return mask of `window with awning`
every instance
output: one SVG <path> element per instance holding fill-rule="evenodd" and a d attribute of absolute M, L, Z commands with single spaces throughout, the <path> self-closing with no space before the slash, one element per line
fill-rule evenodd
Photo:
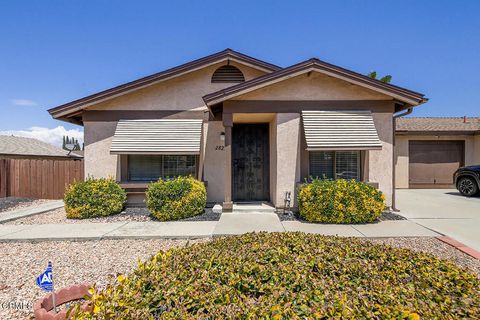
<path fill-rule="evenodd" d="M 309 178 L 328 179 L 332 179 L 361 180 L 360 159 L 360 151 L 313 151 L 309 153 Z"/>
<path fill-rule="evenodd" d="M 132 154 L 155 155 L 198 155 L 200 151 L 202 127 L 202 119 L 160 119 L 158 120 L 120 120 L 117 125 L 110 149 L 110 154 Z"/>
<path fill-rule="evenodd" d="M 128 155 L 127 162 L 128 166 L 127 179 L 129 181 L 147 181 L 145 182 L 155 181 L 159 179 L 168 179 L 180 176 L 196 176 L 197 162 L 197 155 Z"/>
<path fill-rule="evenodd" d="M 303 124 L 306 142 L 308 151 L 357 150 L 368 150 L 381 149 L 382 145 L 375 126 L 371 112 L 366 110 L 360 110 L 356 111 L 302 111 Z"/>

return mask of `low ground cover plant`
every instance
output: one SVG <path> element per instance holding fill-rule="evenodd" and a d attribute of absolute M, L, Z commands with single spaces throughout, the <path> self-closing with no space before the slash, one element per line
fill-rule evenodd
<path fill-rule="evenodd" d="M 257 233 L 217 239 L 207 242 L 161 252 L 145 263 L 140 263 L 131 274 L 119 276 L 115 282 L 102 291 L 92 289 L 91 309 L 84 313 L 76 307 L 69 311 L 78 319 L 306 319 L 449 319 L 474 318 L 480 314 L 480 280 L 473 274 L 448 261 L 440 260 L 429 254 L 372 243 L 366 240 L 297 233 Z"/>
<path fill-rule="evenodd" d="M 65 210 L 67 218 L 78 219 L 82 219 L 107 216 L 121 212 L 126 202 L 127 197 L 125 192 L 116 181 L 111 178 L 103 178 L 97 179 L 90 177 L 83 181 L 79 181 L 72 184 L 68 187 L 64 195 Z"/>
<path fill-rule="evenodd" d="M 177 220 L 190 217 L 202 213 L 205 209 L 207 197 L 205 185 L 201 182 L 192 177 L 180 177 L 173 179 L 160 180 L 149 184 L 146 194 L 147 202 L 147 207 L 154 217 L 162 221 L 173 220 Z"/>
<path fill-rule="evenodd" d="M 299 190 L 298 197 L 299 215 L 306 220 L 311 222 L 348 224 L 349 223 L 366 223 L 375 221 L 381 214 L 385 208 L 385 197 L 381 191 L 365 183 L 353 180 L 327 180 L 315 179 L 310 182 L 304 183 Z"/>

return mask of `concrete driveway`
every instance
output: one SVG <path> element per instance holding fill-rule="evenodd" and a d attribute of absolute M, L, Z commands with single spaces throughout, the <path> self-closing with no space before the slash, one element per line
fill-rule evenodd
<path fill-rule="evenodd" d="M 396 205 L 399 210 L 401 215 L 415 222 L 428 228 L 453 238 L 469 246 L 480 252 L 480 197 L 468 198 L 461 196 L 456 189 L 396 189 Z"/>

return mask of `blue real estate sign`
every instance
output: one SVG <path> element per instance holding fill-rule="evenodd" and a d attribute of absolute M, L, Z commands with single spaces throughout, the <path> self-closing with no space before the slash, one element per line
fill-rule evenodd
<path fill-rule="evenodd" d="M 44 290 L 49 292 L 53 291 L 53 287 L 52 270 L 52 265 L 50 261 L 47 268 L 44 273 L 41 274 L 36 280 L 36 284 Z"/>

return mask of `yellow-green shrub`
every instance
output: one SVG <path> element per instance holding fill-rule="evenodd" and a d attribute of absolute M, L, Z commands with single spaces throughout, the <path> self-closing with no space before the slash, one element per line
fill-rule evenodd
<path fill-rule="evenodd" d="M 80 219 L 107 216 L 121 212 L 126 202 L 126 192 L 120 187 L 118 183 L 111 178 L 104 178 L 96 179 L 89 177 L 87 180 L 73 183 L 67 189 L 64 195 L 64 201 L 67 218 Z"/>
<path fill-rule="evenodd" d="M 375 221 L 381 214 L 385 208 L 385 199 L 383 193 L 377 189 L 365 183 L 352 180 L 324 180 L 316 179 L 308 183 L 303 184 L 300 188 L 298 195 L 298 199 L 299 213 L 301 217 L 310 222 L 332 223 L 365 223 Z"/>
<path fill-rule="evenodd" d="M 475 319 L 480 313 L 480 280 L 472 273 L 456 266 L 451 262 L 438 259 L 432 255 L 373 243 L 365 240 L 324 236 L 300 233 L 259 233 L 216 239 L 210 242 L 161 252 L 145 263 L 139 262 L 138 267 L 128 275 L 120 275 L 114 283 L 101 291 L 93 290 L 92 311 L 86 312 L 72 310 L 75 319 L 417 319 Z"/>
<path fill-rule="evenodd" d="M 147 207 L 154 217 L 162 221 L 183 219 L 189 217 L 202 213 L 206 205 L 207 198 L 205 185 L 192 177 L 180 177 L 169 180 L 160 180 L 149 185 L 146 193 L 147 203 Z"/>

